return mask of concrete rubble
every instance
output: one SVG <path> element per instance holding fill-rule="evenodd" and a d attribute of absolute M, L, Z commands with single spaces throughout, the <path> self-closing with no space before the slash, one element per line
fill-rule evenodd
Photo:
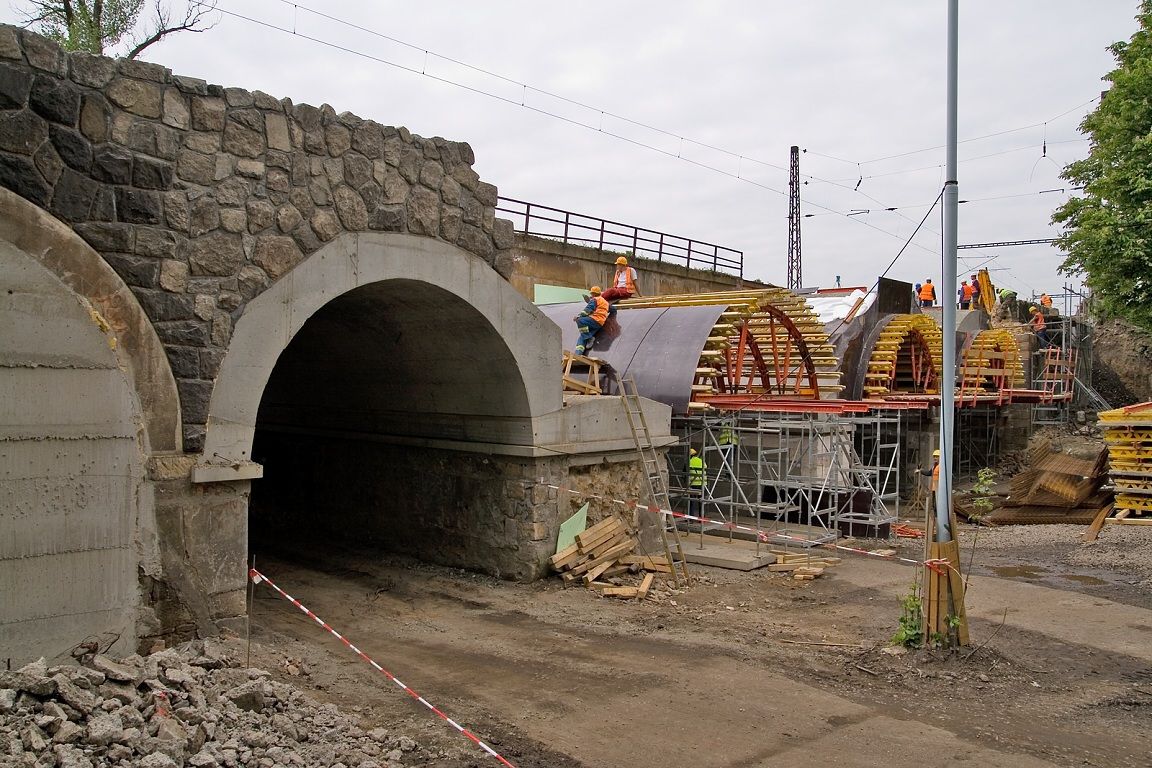
<path fill-rule="evenodd" d="M 256 767 L 394 768 L 431 763 L 447 755 L 424 749 L 411 738 L 378 728 L 366 731 L 334 705 L 317 703 L 292 686 L 272 680 L 268 672 L 237 667 L 220 642 L 206 639 L 143 657 L 136 655 L 117 660 L 98 655 L 83 658 L 84 665 L 47 666 L 43 659 L 15 671 L 0 671 L 0 765 L 69 768 L 123 767 L 172 768 Z"/>

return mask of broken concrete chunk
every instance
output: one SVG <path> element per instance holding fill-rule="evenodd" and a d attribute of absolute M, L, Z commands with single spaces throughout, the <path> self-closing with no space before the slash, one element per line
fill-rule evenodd
<path fill-rule="evenodd" d="M 73 684 L 68 678 L 58 673 L 51 679 L 55 681 L 59 698 L 82 714 L 87 716 L 97 705 L 97 701 L 95 696 Z"/>
<path fill-rule="evenodd" d="M 105 675 L 107 679 L 119 682 L 135 682 L 140 674 L 140 669 L 126 664 L 117 662 L 105 656 L 97 654 L 92 659 L 90 663 L 91 667 Z"/>
<path fill-rule="evenodd" d="M 85 740 L 87 743 L 101 746 L 106 746 L 121 740 L 124 729 L 120 717 L 116 714 L 105 714 L 89 719 Z"/>

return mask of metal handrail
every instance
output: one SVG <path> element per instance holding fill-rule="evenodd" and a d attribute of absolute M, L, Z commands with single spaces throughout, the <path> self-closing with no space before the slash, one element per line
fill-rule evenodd
<path fill-rule="evenodd" d="M 543 205 L 500 196 L 495 211 L 512 219 L 516 231 L 528 235 L 558 240 L 562 242 L 594 248 L 601 251 L 624 252 L 659 262 L 683 263 L 686 267 L 743 276 L 743 252 L 714 244 Z"/>

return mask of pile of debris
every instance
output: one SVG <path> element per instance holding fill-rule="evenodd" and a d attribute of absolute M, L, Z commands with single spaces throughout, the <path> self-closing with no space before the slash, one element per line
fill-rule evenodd
<path fill-rule="evenodd" d="M 673 565 L 666 556 L 653 556 L 645 554 L 633 554 L 640 543 L 636 533 L 631 527 L 613 515 L 575 535 L 574 543 L 558 552 L 550 559 L 550 564 L 560 573 L 565 585 L 580 583 L 604 596 L 622 599 L 644 599 L 648 594 L 656 574 L 674 575 Z"/>
<path fill-rule="evenodd" d="M 268 672 L 233 667 L 224 643 L 209 639 L 142 657 L 134 655 L 118 661 L 101 655 L 84 657 L 84 666 L 66 665 L 49 667 L 42 659 L 13 672 L 0 671 L 0 764 L 7 766 L 57 766 L 61 768 L 92 768 L 98 766 L 155 768 L 235 766 L 358 766 L 362 768 L 396 768 L 449 756 L 438 751 L 428 752 L 407 736 L 396 736 L 380 728 L 364 732 L 332 704 L 321 705 L 291 686 L 271 680 Z"/>
<path fill-rule="evenodd" d="M 1001 507 L 985 518 L 986 522 L 997 525 L 1014 524 L 1090 524 L 1112 503 L 1112 491 L 1102 488 L 1107 479 L 1107 452 L 1103 447 L 1085 456 L 1075 456 L 1061 450 L 1051 441 L 1042 441 L 1028 449 L 1027 468 L 1012 477 L 1010 494 Z"/>
<path fill-rule="evenodd" d="M 1126 521 L 1130 524 L 1138 524 L 1145 521 L 1131 519 L 1145 514 L 1152 515 L 1152 401 L 1099 413 L 1099 424 L 1108 448 L 1110 474 L 1116 491 L 1114 521 Z"/>
<path fill-rule="evenodd" d="M 831 556 L 815 556 L 809 551 L 798 552 L 793 550 L 775 550 L 769 550 L 775 558 L 775 563 L 767 566 L 767 570 L 771 572 L 785 572 L 790 573 L 793 579 L 799 581 L 813 580 L 823 575 L 825 569 L 840 564 L 842 558 Z"/>

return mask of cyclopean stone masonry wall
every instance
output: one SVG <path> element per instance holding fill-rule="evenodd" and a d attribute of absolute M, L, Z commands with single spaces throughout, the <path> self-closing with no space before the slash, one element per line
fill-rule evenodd
<path fill-rule="evenodd" d="M 513 246 L 512 224 L 495 218 L 496 188 L 479 180 L 469 144 L 412 135 L 406 128 L 381 125 L 325 105 L 317 107 L 177 75 L 157 64 L 64 52 L 45 37 L 0 24 L 0 183 L 71 225 L 127 282 L 156 327 L 177 380 L 182 410 L 184 450 L 201 450 L 212 387 L 234 326 L 246 304 L 310 253 L 345 231 L 406 232 L 445 240 L 495 264 L 497 252 Z"/>

